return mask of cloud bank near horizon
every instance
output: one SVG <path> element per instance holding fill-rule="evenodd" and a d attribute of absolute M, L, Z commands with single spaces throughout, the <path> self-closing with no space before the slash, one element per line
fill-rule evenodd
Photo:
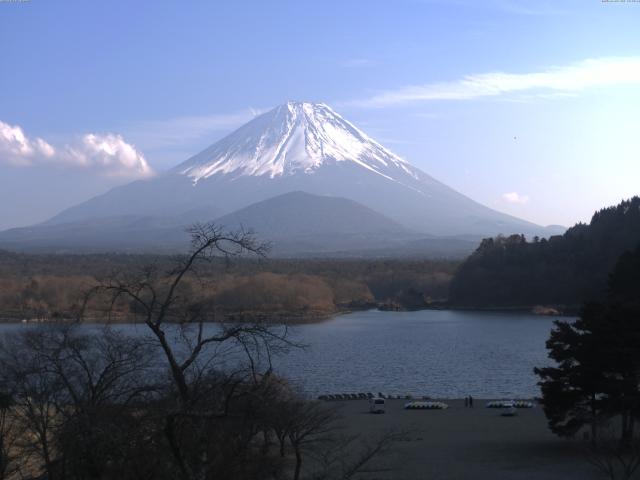
<path fill-rule="evenodd" d="M 17 167 L 52 166 L 60 168 L 83 168 L 93 170 L 103 175 L 133 178 L 142 178 L 152 176 L 154 172 L 141 152 L 137 150 L 135 146 L 126 142 L 121 135 L 108 133 L 104 134 L 91 133 L 82 135 L 72 143 L 56 147 L 41 138 L 29 138 L 20 126 L 10 124 L 0 121 L 0 162 Z"/>

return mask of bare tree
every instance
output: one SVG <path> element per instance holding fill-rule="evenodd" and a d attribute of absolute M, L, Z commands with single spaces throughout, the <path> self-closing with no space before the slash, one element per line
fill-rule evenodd
<path fill-rule="evenodd" d="M 12 478 L 20 471 L 24 460 L 20 454 L 17 443 L 22 435 L 22 429 L 13 411 L 13 400 L 10 395 L 0 392 L 0 480 L 4 480 Z"/>
<path fill-rule="evenodd" d="M 336 433 L 336 412 L 326 405 L 306 401 L 272 370 L 272 357 L 293 347 L 286 326 L 274 326 L 260 322 L 242 323 L 217 322 L 215 306 L 207 295 L 200 268 L 217 255 L 229 258 L 242 254 L 265 255 L 266 246 L 255 241 L 250 232 L 229 233 L 211 223 L 191 228 L 193 242 L 190 254 L 176 258 L 176 267 L 166 272 L 150 265 L 137 272 L 121 272 L 103 281 L 87 294 L 79 320 L 88 312 L 103 307 L 110 319 L 119 312 L 127 312 L 130 320 L 144 324 L 146 335 L 129 335 L 114 328 L 81 327 L 79 323 L 26 331 L 0 342 L 0 386 L 13 395 L 15 412 L 27 431 L 21 452 L 39 460 L 48 479 L 143 479 L 226 480 L 281 479 L 286 472 L 295 478 L 349 478 L 365 470 L 371 459 L 386 449 L 386 441 L 360 445 L 346 461 L 340 460 L 332 445 L 355 446 L 353 437 L 344 442 Z M 278 437 L 279 449 L 272 449 L 272 436 Z"/>
<path fill-rule="evenodd" d="M 57 476 L 55 468 L 56 456 L 53 439 L 60 422 L 57 413 L 58 397 L 61 391 L 61 383 L 50 372 L 48 367 L 32 348 L 41 342 L 35 338 L 45 332 L 41 329 L 38 333 L 31 331 L 5 336 L 0 344 L 0 370 L 1 380 L 4 390 L 10 394 L 13 400 L 12 411 L 22 426 L 25 436 L 18 441 L 22 456 L 27 460 L 35 459 L 43 468 L 50 480 L 55 480 Z"/>
<path fill-rule="evenodd" d="M 404 436 L 407 432 L 387 432 L 377 437 L 363 441 L 359 435 L 344 435 L 340 423 L 340 414 L 338 408 L 319 402 L 309 401 L 289 390 L 288 395 L 279 397 L 272 405 L 273 410 L 268 417 L 272 429 L 279 441 L 279 454 L 284 458 L 287 453 L 287 444 L 293 452 L 294 460 L 292 476 L 293 480 L 304 478 L 315 480 L 347 480 L 364 473 L 380 473 L 386 469 L 372 467 L 372 461 L 387 452 L 394 443 Z"/>
<path fill-rule="evenodd" d="M 229 460 L 244 455 L 257 432 L 258 419 L 251 418 L 253 410 L 245 406 L 258 404 L 265 399 L 264 380 L 271 373 L 271 355 L 291 346 L 286 327 L 257 323 L 238 323 L 216 322 L 215 307 L 206 295 L 197 295 L 188 285 L 200 284 L 200 267 L 215 257 L 231 258 L 246 254 L 264 256 L 269 245 L 257 242 L 251 231 L 228 232 L 215 224 L 198 224 L 191 228 L 192 244 L 188 255 L 176 258 L 176 267 L 165 273 L 154 267 L 146 267 L 135 276 L 119 274 L 108 279 L 90 291 L 86 298 L 84 311 L 97 298 L 106 299 L 108 315 L 123 303 L 130 306 L 131 319 L 145 324 L 162 351 L 175 391 L 176 406 L 165 410 L 163 431 L 170 451 L 184 479 L 204 478 L 217 462 L 230 469 L 228 461 L 222 462 L 219 453 L 229 447 L 235 450 L 226 454 Z M 232 374 L 216 371 L 215 360 L 238 360 L 241 354 L 246 366 Z M 229 426 L 236 423 L 242 424 L 232 436 Z M 216 441 L 218 450 L 211 447 Z"/>
<path fill-rule="evenodd" d="M 97 473 L 109 462 L 113 444 L 123 439 L 116 432 L 123 429 L 118 424 L 131 414 L 129 406 L 155 389 L 149 369 L 150 351 L 140 339 L 128 337 L 107 327 L 89 332 L 81 332 L 77 325 L 57 325 L 27 330 L 5 337 L 0 345 L 0 366 L 2 386 L 13 395 L 12 413 L 23 428 L 23 433 L 16 443 L 22 457 L 39 459 L 48 479 L 63 478 L 65 469 L 79 473 L 80 463 L 84 469 L 88 464 Z"/>
<path fill-rule="evenodd" d="M 108 280 L 91 291 L 87 299 L 97 293 L 108 293 L 111 307 L 123 300 L 132 304 L 136 317 L 146 325 L 158 341 L 166 359 L 181 402 L 185 406 L 189 405 L 191 398 L 188 371 L 199 359 L 205 348 L 211 345 L 218 345 L 228 341 L 246 342 L 247 337 L 266 346 L 286 339 L 286 332 L 275 332 L 273 328 L 260 324 L 229 324 L 219 323 L 220 328 L 211 333 L 206 331 L 205 324 L 215 319 L 213 306 L 207 302 L 196 302 L 188 295 L 181 295 L 181 289 L 187 276 L 197 276 L 199 263 L 210 261 L 215 256 L 233 257 L 245 254 L 265 256 L 269 245 L 255 241 L 252 231 L 227 232 L 221 227 L 211 223 L 196 225 L 189 229 L 192 239 L 191 251 L 187 256 L 179 258 L 175 268 L 162 276 L 154 267 L 145 268 L 137 278 L 116 277 Z M 171 322 L 189 331 L 183 335 L 187 349 L 180 356 L 167 337 L 167 324 Z"/>
<path fill-rule="evenodd" d="M 628 480 L 634 477 L 640 466 L 640 438 L 635 436 L 621 440 L 617 434 L 615 429 L 610 422 L 609 424 L 600 425 L 600 433 L 597 438 L 593 438 L 585 453 L 587 461 L 608 478 L 612 480 Z"/>
<path fill-rule="evenodd" d="M 286 433 L 295 456 L 295 466 L 293 480 L 299 480 L 302 469 L 303 454 L 305 450 L 307 451 L 316 448 L 319 444 L 328 440 L 329 434 L 335 430 L 335 423 L 337 419 L 337 411 L 333 408 L 328 407 L 317 402 L 310 402 L 302 400 L 294 400 L 286 406 L 289 418 L 288 425 L 285 426 Z"/>

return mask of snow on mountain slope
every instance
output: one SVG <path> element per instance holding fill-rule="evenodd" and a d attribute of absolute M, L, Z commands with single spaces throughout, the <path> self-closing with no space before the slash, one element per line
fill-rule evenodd
<path fill-rule="evenodd" d="M 339 197 L 355 201 L 416 232 L 438 235 L 468 235 L 482 236 L 517 233 L 545 235 L 542 227 L 491 209 L 448 187 L 385 148 L 324 104 L 289 102 L 255 118 L 206 149 L 162 175 L 119 187 L 60 213 L 47 223 L 54 224 L 111 216 L 136 215 L 160 217 L 213 209 L 224 215 L 273 197 L 296 191 L 317 195 Z"/>
<path fill-rule="evenodd" d="M 173 170 L 190 177 L 195 182 L 218 173 L 244 175 L 266 175 L 271 178 L 299 173 L 311 174 L 322 165 L 338 162 L 352 162 L 390 180 L 399 181 L 398 173 L 418 178 L 411 165 L 376 142 L 324 104 L 288 102 L 254 119 L 222 140 Z"/>

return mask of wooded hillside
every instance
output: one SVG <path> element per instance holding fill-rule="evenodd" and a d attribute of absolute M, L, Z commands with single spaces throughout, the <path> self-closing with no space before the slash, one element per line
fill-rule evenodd
<path fill-rule="evenodd" d="M 634 197 L 617 205 L 599 211 L 594 214 L 589 224 L 580 223 L 569 229 L 564 235 L 528 241 L 521 235 L 485 239 L 474 253 L 461 265 L 452 282 L 450 292 L 450 301 L 453 305 L 487 307 L 530 306 L 538 304 L 576 306 L 586 300 L 599 300 L 605 293 L 608 276 L 620 256 L 626 251 L 634 249 L 640 242 L 640 197 Z"/>

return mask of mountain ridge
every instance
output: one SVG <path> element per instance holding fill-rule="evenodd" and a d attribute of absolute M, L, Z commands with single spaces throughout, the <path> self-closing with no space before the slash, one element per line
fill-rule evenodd
<path fill-rule="evenodd" d="M 306 102 L 289 102 L 260 115 L 201 152 L 155 178 L 140 180 L 124 185 L 65 210 L 41 225 L 45 227 L 67 223 L 92 222 L 127 216 L 160 218 L 188 217 L 193 221 L 206 221 L 213 217 L 206 212 L 215 211 L 216 218 L 230 214 L 248 206 L 291 192 L 303 192 L 314 195 L 351 200 L 399 224 L 402 228 L 425 236 L 432 235 L 441 237 L 466 236 L 474 238 L 515 233 L 546 236 L 551 232 L 543 227 L 491 209 L 450 188 L 385 148 L 324 104 L 313 104 Z"/>
<path fill-rule="evenodd" d="M 270 243 L 272 247 L 270 255 L 277 257 L 325 257 L 338 258 L 387 257 L 458 258 L 470 253 L 477 244 L 472 240 L 435 238 L 411 231 L 369 208 L 348 199 L 314 195 L 303 192 L 290 192 L 248 206 L 225 216 L 207 219 L 229 230 L 251 229 L 258 240 Z M 189 237 L 186 231 L 191 224 L 189 217 L 149 217 L 125 215 L 35 227 L 17 228 L 0 233 L 0 246 L 14 250 L 47 253 L 102 253 L 111 251 L 170 253 L 182 252 L 189 247 Z"/>

